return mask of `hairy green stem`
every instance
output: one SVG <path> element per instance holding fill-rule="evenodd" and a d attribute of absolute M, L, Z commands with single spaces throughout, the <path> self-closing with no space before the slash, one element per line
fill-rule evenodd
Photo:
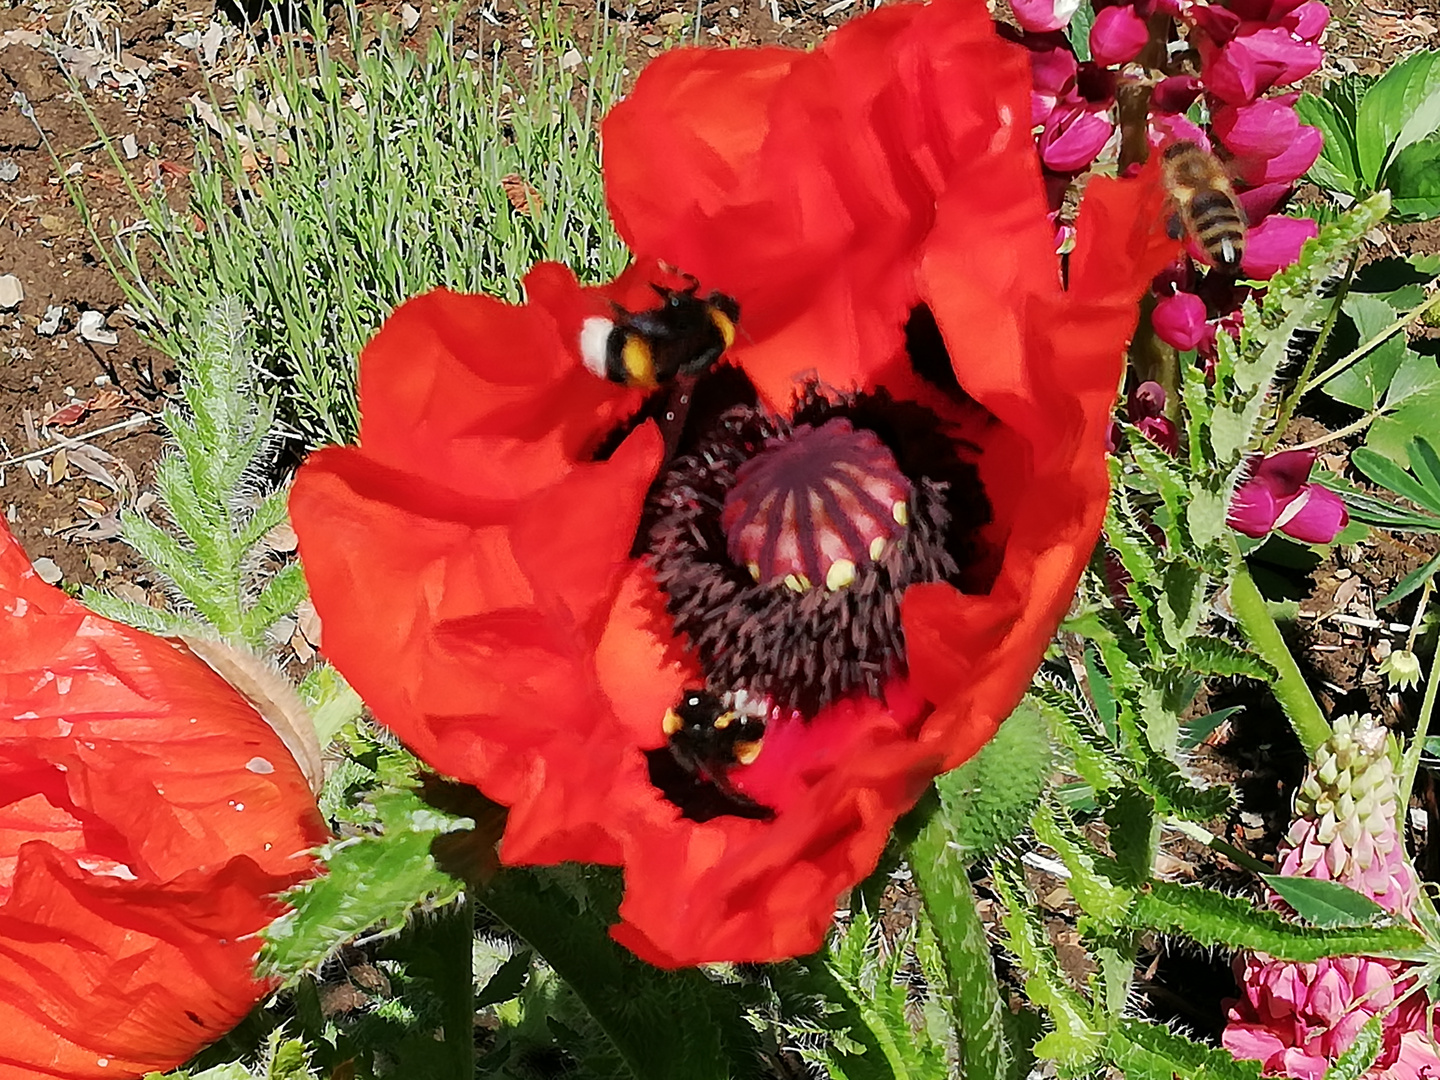
<path fill-rule="evenodd" d="M 442 1038 L 426 1058 L 431 1070 L 428 1075 L 436 1080 L 474 1080 L 474 1043 L 475 993 L 473 967 L 473 944 L 475 925 L 474 902 L 468 892 L 439 912 L 433 919 L 417 921 L 412 930 L 420 946 L 411 954 L 410 972 L 430 978 L 442 1003 L 441 1024 Z"/>
<path fill-rule="evenodd" d="M 943 813 L 933 814 L 910 847 L 909 863 L 940 946 L 947 973 L 949 1006 L 959 1030 L 962 1073 L 965 1077 L 1006 1077 L 1014 1054 L 1005 1037 L 1004 1006 L 983 924 L 979 919 L 966 868 L 958 850 L 952 846 Z"/>
<path fill-rule="evenodd" d="M 1258 874 L 1269 874 L 1275 872 L 1273 868 L 1216 836 L 1198 824 L 1173 816 L 1164 821 L 1165 827 L 1182 834 L 1208 847 L 1237 865 Z"/>
<path fill-rule="evenodd" d="M 1325 320 L 1303 367 L 1292 384 L 1291 391 L 1284 399 L 1277 414 L 1274 426 L 1264 441 L 1262 448 L 1265 453 L 1271 452 L 1279 441 L 1300 399 L 1308 388 L 1311 377 L 1328 340 L 1352 284 L 1357 267 L 1360 253 L 1358 247 L 1350 258 L 1346 272 L 1339 285 Z"/>
<path fill-rule="evenodd" d="M 1249 643 L 1278 673 L 1271 690 L 1284 710 L 1307 753 L 1312 756 L 1332 733 L 1318 704 L 1242 559 L 1238 559 L 1230 584 L 1231 607 Z"/>

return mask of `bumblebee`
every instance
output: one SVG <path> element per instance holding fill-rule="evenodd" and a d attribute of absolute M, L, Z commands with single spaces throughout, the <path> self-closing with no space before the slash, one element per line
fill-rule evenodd
<path fill-rule="evenodd" d="M 615 305 L 615 318 L 591 317 L 582 328 L 580 342 L 582 361 L 590 371 L 615 383 L 651 390 L 678 376 L 695 376 L 709 369 L 735 339 L 740 307 L 732 297 L 713 291 L 701 298 L 698 282 L 691 278 L 688 288 L 678 290 L 651 283 L 661 302 L 656 308 L 633 312 Z"/>
<path fill-rule="evenodd" d="M 741 690 L 721 696 L 704 689 L 685 691 L 678 704 L 666 711 L 662 726 L 669 743 L 665 748 L 649 752 L 651 778 L 691 820 L 706 821 L 718 816 L 734 816 L 763 820 L 773 817 L 773 811 L 738 791 L 728 778 L 730 768 L 754 763 L 761 751 L 769 707 L 768 701 Z"/>
<path fill-rule="evenodd" d="M 1244 252 L 1246 236 L 1246 218 L 1223 165 L 1213 154 L 1191 141 L 1183 140 L 1169 144 L 1162 153 L 1162 177 L 1169 192 L 1175 216 L 1171 228 L 1171 235 L 1178 239 L 1183 233 L 1192 237 L 1218 269 L 1232 275 L 1239 271 Z"/>

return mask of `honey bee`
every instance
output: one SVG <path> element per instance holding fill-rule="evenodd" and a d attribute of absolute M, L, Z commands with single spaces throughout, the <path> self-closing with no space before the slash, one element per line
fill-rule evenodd
<path fill-rule="evenodd" d="M 1191 140 L 1182 140 L 1169 144 L 1162 153 L 1162 175 L 1173 205 L 1171 235 L 1177 238 L 1186 233 L 1201 247 L 1217 268 L 1229 274 L 1238 273 L 1244 253 L 1246 234 L 1245 216 L 1223 165 L 1214 155 Z"/>
<path fill-rule="evenodd" d="M 661 302 L 658 308 L 632 312 L 615 304 L 615 318 L 591 317 L 582 327 L 580 343 L 582 359 L 588 370 L 615 383 L 650 390 L 678 376 L 695 376 L 709 369 L 735 339 L 740 306 L 732 297 L 713 291 L 702 297 L 698 294 L 699 282 L 692 278 L 687 288 L 678 290 L 651 283 Z"/>
<path fill-rule="evenodd" d="M 763 820 L 772 817 L 774 812 L 735 789 L 728 776 L 731 767 L 752 764 L 759 756 L 771 707 L 768 699 L 741 690 L 718 695 L 706 689 L 686 690 L 677 705 L 667 710 L 661 723 L 669 745 L 662 750 L 650 752 L 652 780 L 658 782 L 682 807 L 686 817 L 703 822 L 721 814 Z"/>

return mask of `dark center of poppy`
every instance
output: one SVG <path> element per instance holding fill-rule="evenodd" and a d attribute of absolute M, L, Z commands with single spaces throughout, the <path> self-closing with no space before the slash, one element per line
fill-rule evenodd
<path fill-rule="evenodd" d="M 753 390 L 738 369 L 721 369 L 684 388 L 684 409 L 672 409 L 673 394 L 635 419 L 655 419 L 665 434 L 667 462 L 651 491 L 635 552 L 648 558 L 666 602 L 671 628 L 701 667 L 702 677 L 658 723 L 668 744 L 647 753 L 651 781 L 686 817 L 703 822 L 719 815 L 767 819 L 774 811 L 754 801 L 735 783 L 781 724 L 804 723 L 829 704 L 856 693 L 884 699 L 887 684 L 908 671 L 900 602 L 909 586 L 946 581 L 970 593 L 988 589 L 994 566 L 978 535 L 991 513 L 973 463 L 979 450 L 958 438 L 954 427 L 917 403 L 895 400 L 882 391 L 842 397 L 807 387 L 789 416 L 772 415 L 756 403 Z M 911 318 L 905 345 L 917 372 L 958 403 L 964 400 L 933 320 Z"/>
<path fill-rule="evenodd" d="M 769 586 L 780 582 L 797 594 L 819 585 L 832 591 L 852 585 L 861 566 L 881 558 L 888 545 L 905 531 L 911 485 L 874 431 L 856 430 L 848 420 L 836 417 L 819 426 L 799 425 L 785 439 L 773 439 L 758 455 L 740 465 L 722 506 L 721 519 L 731 560 L 744 567 L 758 584 Z"/>
<path fill-rule="evenodd" d="M 854 691 L 882 698 L 886 681 L 905 673 L 906 655 L 899 608 L 906 588 L 919 582 L 960 581 L 962 569 L 974 561 L 975 530 L 990 518 L 975 472 L 929 410 L 876 393 L 835 400 L 811 389 L 788 420 L 747 405 L 724 412 L 694 449 L 671 460 L 652 493 L 644 542 L 675 628 L 698 657 L 709 687 L 720 693 L 743 689 L 806 717 Z"/>

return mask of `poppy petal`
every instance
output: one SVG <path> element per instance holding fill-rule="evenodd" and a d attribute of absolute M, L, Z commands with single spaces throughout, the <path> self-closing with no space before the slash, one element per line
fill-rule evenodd
<path fill-rule="evenodd" d="M 0 1078 L 117 1076 L 170 1069 L 231 1028 L 268 989 L 252 975 L 258 931 L 284 910 L 272 896 L 304 879 L 314 865 L 306 852 L 328 836 L 303 774 L 277 735 L 247 701 L 184 647 L 100 618 L 37 578 L 14 538 L 0 525 L 0 941 Z"/>

